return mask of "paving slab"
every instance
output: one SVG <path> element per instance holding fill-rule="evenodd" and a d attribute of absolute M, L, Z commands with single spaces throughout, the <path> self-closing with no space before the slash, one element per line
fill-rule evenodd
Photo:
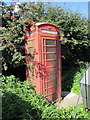
<path fill-rule="evenodd" d="M 68 92 L 64 91 L 66 92 L 62 92 L 62 98 L 64 98 L 60 101 L 59 101 L 55 104 L 57 107 L 58 108 L 67 108 L 77 104 L 78 99 L 79 95 L 76 94 L 71 92 Z M 82 97 L 80 97 L 79 102 L 79 104 L 82 103 Z"/>

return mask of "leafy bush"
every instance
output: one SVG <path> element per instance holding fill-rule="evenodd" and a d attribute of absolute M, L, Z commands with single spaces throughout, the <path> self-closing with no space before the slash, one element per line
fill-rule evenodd
<path fill-rule="evenodd" d="M 65 118 L 66 119 L 70 118 L 71 119 L 72 118 L 73 120 L 76 109 L 76 106 L 72 106 L 74 107 L 70 107 L 66 109 L 53 109 L 49 107 L 50 108 L 47 108 L 44 110 L 42 116 L 43 114 L 42 118 L 48 118 L 52 120 L 52 118 L 57 119 L 57 118 L 61 120 L 61 119 Z M 76 118 L 80 119 L 81 118 L 90 118 L 88 116 L 90 113 L 88 110 L 84 110 L 83 104 L 79 104 L 76 116 Z"/>
<path fill-rule="evenodd" d="M 50 103 L 47 102 L 42 95 L 36 94 L 33 87 L 30 82 L 25 81 L 23 82 L 19 81 L 19 79 L 16 79 L 15 76 L 11 75 L 9 78 L 9 76 L 5 77 L 3 75 L 2 80 L 2 89 L 3 97 L 2 95 L 3 103 L 3 120 L 24 120 L 37 119 L 37 120 L 41 118 L 41 114 L 43 110 L 44 109 L 48 106 L 49 106 Z"/>
<path fill-rule="evenodd" d="M 3 75 L 2 80 L 2 98 L 3 102 L 2 106 L 3 114 L 3 120 L 37 120 L 48 119 L 48 118 L 52 120 L 52 118 L 56 119 L 67 118 L 73 118 L 75 109 L 75 107 L 73 107 L 66 109 L 56 109 L 56 106 L 46 100 L 42 95 L 38 94 L 35 93 L 34 88 L 30 82 L 26 81 L 22 82 L 15 78 L 16 77 L 12 75 L 10 76 L 4 77 Z M 76 118 L 88 118 L 88 111 L 84 111 L 83 105 L 79 105 L 79 106 Z"/>
<path fill-rule="evenodd" d="M 38 113 L 36 109 L 28 102 L 29 100 L 27 96 L 28 95 L 34 94 L 31 84 L 29 82 L 28 84 L 24 82 L 25 83 L 22 83 L 17 79 L 13 76 L 9 76 L 11 77 L 3 77 L 2 80 L 3 81 L 2 83 L 3 93 L 2 91 L 3 95 L 3 98 L 2 96 L 3 102 L 3 106 L 2 104 L 3 110 L 3 119 L 6 120 L 6 119 L 9 120 L 18 120 L 23 119 L 21 120 L 33 118 L 38 118 Z M 33 117 L 34 114 L 35 114 L 37 115 Z"/>
<path fill-rule="evenodd" d="M 1 6 L 0 7 L 1 12 L 2 10 L 2 14 L 1 18 L 3 22 L 2 23 L 2 27 L 0 27 L 0 30 L 2 34 L 0 35 L 2 38 L 1 49 L 2 51 L 3 63 L 2 65 L 4 70 L 7 70 L 11 68 L 20 66 L 25 64 L 24 43 L 24 37 L 26 29 L 31 25 L 36 23 L 39 22 L 45 22 L 53 24 L 60 28 L 61 32 L 60 32 L 62 47 L 62 60 L 67 64 L 71 63 L 73 61 L 77 61 L 75 60 L 79 59 L 83 61 L 89 61 L 90 59 L 89 55 L 90 53 L 89 51 L 90 47 L 88 36 L 88 32 L 87 30 L 88 24 L 88 20 L 79 13 L 75 13 L 70 9 L 64 8 L 61 6 L 56 6 L 49 3 L 45 4 L 41 2 L 34 3 L 30 3 L 26 2 L 19 4 L 20 9 L 19 12 L 13 14 L 13 13 L 15 6 L 11 4 L 9 5 L 5 4 L 4 2 L 0 2 Z M 80 53 L 80 54 L 77 53 L 81 52 Z"/>

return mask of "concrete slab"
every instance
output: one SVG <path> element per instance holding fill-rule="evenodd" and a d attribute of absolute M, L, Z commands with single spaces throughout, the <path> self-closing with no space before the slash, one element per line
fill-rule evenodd
<path fill-rule="evenodd" d="M 64 91 L 63 93 L 62 91 L 62 98 L 64 98 L 60 101 L 59 101 L 55 104 L 57 107 L 58 108 L 63 108 L 61 107 L 66 108 L 67 108 L 77 104 L 78 99 L 79 95 L 76 94 L 71 92 Z M 80 97 L 79 102 L 79 104 L 82 103 L 82 97 Z"/>

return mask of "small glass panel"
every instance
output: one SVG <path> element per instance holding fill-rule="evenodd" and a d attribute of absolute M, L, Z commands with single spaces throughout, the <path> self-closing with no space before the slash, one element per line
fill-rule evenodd
<path fill-rule="evenodd" d="M 34 68 L 29 66 L 28 68 L 29 72 L 29 74 L 34 74 Z"/>
<path fill-rule="evenodd" d="M 56 54 L 47 54 L 46 57 L 46 59 L 56 59 Z"/>
<path fill-rule="evenodd" d="M 50 68 L 52 69 L 48 70 L 47 77 L 48 80 L 56 80 L 57 76 L 56 68 Z"/>
<path fill-rule="evenodd" d="M 87 103 L 86 98 L 83 97 L 82 99 L 84 104 L 85 108 L 87 108 Z"/>
<path fill-rule="evenodd" d="M 34 59 L 34 55 L 32 54 L 30 54 L 25 58 L 29 61 L 33 61 Z"/>
<path fill-rule="evenodd" d="M 49 78 L 51 80 L 56 80 L 57 78 L 55 73 L 54 75 L 50 75 Z"/>
<path fill-rule="evenodd" d="M 46 39 L 46 45 L 56 45 L 56 41 L 51 39 Z"/>
<path fill-rule="evenodd" d="M 32 67 L 30 67 L 30 72 L 33 73 L 34 73 L 34 68 Z"/>
<path fill-rule="evenodd" d="M 46 48 L 46 52 L 56 52 L 56 47 L 52 47 L 48 46 Z"/>
<path fill-rule="evenodd" d="M 82 91 L 81 92 L 83 97 L 86 97 L 86 94 L 87 90 L 86 92 L 87 89 L 85 85 L 84 84 L 80 84 L 82 85 Z"/>
<path fill-rule="evenodd" d="M 53 69 L 47 74 L 52 75 L 56 74 L 56 69 L 55 68 Z"/>
<path fill-rule="evenodd" d="M 36 30 L 34 30 L 29 33 L 32 34 L 36 32 Z"/>
<path fill-rule="evenodd" d="M 55 80 L 48 82 L 48 87 L 51 87 L 56 86 L 56 80 Z"/>
<path fill-rule="evenodd" d="M 33 47 L 33 39 L 32 41 L 28 41 L 28 47 Z"/>
<path fill-rule="evenodd" d="M 29 74 L 29 78 L 33 80 L 34 80 L 34 74 Z M 30 71 L 29 70 L 29 72 L 30 72 Z"/>
<path fill-rule="evenodd" d="M 87 85 L 87 95 L 90 100 L 90 85 Z"/>
<path fill-rule="evenodd" d="M 28 66 L 34 67 L 35 66 L 35 62 L 31 61 L 33 62 L 29 61 L 27 65 Z"/>
<path fill-rule="evenodd" d="M 46 72 L 47 70 L 48 74 L 52 74 L 56 73 L 56 67 L 50 68 L 51 67 L 47 68 L 46 67 Z"/>
<path fill-rule="evenodd" d="M 31 53 L 35 52 L 34 51 L 34 48 L 28 48 L 28 52 Z"/>
<path fill-rule="evenodd" d="M 26 59 L 29 60 L 30 60 L 30 56 L 26 56 Z M 27 60 L 27 62 L 28 62 L 28 61 Z"/>
<path fill-rule="evenodd" d="M 46 61 L 46 66 L 56 66 L 56 61 Z"/>
<path fill-rule="evenodd" d="M 54 86 L 58 85 L 57 84 L 56 80 L 55 80 L 50 83 Z"/>

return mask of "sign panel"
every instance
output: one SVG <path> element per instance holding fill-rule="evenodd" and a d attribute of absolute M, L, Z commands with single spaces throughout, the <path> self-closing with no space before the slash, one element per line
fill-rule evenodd
<path fill-rule="evenodd" d="M 57 31 L 53 31 L 49 30 L 41 29 L 41 32 L 53 34 L 57 34 Z"/>

